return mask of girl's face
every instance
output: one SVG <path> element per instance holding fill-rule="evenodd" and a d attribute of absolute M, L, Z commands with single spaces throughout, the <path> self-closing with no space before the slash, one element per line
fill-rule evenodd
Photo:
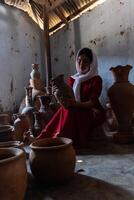
<path fill-rule="evenodd" d="M 76 67 L 78 72 L 81 74 L 83 74 L 87 73 L 90 69 L 90 63 L 91 65 L 90 59 L 83 54 L 84 55 L 80 55 L 77 59 L 76 61 L 77 63 Z"/>

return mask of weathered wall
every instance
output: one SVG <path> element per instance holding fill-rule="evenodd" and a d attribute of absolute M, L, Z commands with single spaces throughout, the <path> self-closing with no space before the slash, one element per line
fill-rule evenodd
<path fill-rule="evenodd" d="M 73 22 L 71 22 L 68 29 L 65 27 L 61 30 L 54 34 L 51 38 L 52 63 L 54 76 L 60 73 L 64 73 L 66 77 L 71 74 L 75 72 L 75 56 L 78 49 L 82 47 L 89 47 L 93 49 L 96 53 L 98 57 L 99 65 L 99 72 L 103 79 L 103 90 L 101 100 L 104 106 L 107 100 L 107 91 L 112 83 L 112 76 L 109 70 L 110 66 L 123 65 L 130 64 L 134 66 L 134 57 L 133 59 L 134 51 L 134 0 L 108 0 L 102 4 L 94 9 L 90 12 L 87 12 Z M 134 84 L 134 70 L 132 70 L 130 74 L 130 79 Z"/>
<path fill-rule="evenodd" d="M 37 25 L 29 18 L 27 14 L 15 8 L 1 4 L 0 5 L 0 49 L 1 47 L 0 54 L 0 111 L 12 111 L 16 109 L 20 103 L 21 100 L 25 93 L 24 87 L 28 85 L 29 76 L 31 71 L 31 63 L 38 63 L 41 67 L 41 57 L 42 51 L 40 47 L 41 45 L 41 31 Z"/>

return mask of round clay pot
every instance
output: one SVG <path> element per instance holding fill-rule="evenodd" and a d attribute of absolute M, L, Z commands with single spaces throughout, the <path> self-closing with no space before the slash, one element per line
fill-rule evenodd
<path fill-rule="evenodd" d="M 32 150 L 30 153 L 30 164 L 31 170 L 35 178 L 47 184 L 56 184 L 65 183 L 70 180 L 73 176 L 74 175 L 75 163 L 75 152 L 72 145 L 72 140 L 67 138 L 58 137 L 56 138 L 47 138 L 42 140 L 38 140 L 32 143 L 30 146 Z"/>
<path fill-rule="evenodd" d="M 15 138 L 14 130 L 13 126 L 9 125 L 0 125 L 0 142 L 4 142 L 12 140 L 16 139 Z"/>
<path fill-rule="evenodd" d="M 23 200 L 24 198 L 25 193 L 27 185 L 27 173 L 25 159 L 25 155 L 23 151 L 23 150 L 16 148 L 0 148 L 0 199 L 3 200 Z"/>

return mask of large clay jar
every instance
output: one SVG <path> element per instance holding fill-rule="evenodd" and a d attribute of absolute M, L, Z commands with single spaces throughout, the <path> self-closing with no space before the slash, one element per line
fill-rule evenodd
<path fill-rule="evenodd" d="M 25 154 L 23 150 L 16 148 L 0 148 L 0 199 L 3 200 L 23 200 L 24 198 L 27 186 L 27 173 L 25 159 Z"/>
<path fill-rule="evenodd" d="M 114 136 L 115 141 L 122 143 L 134 142 L 134 137 L 132 131 L 131 125 L 132 117 L 134 110 L 134 85 L 129 82 L 128 79 L 129 72 L 132 68 L 132 66 L 128 65 L 125 66 L 123 66 L 111 67 L 110 69 L 112 72 L 115 80 L 114 84 L 110 87 L 108 91 L 108 95 L 110 99 L 112 107 L 117 119 L 118 123 L 118 130 L 116 134 Z"/>
<path fill-rule="evenodd" d="M 0 142 L 4 142 L 12 140 L 16 140 L 15 139 L 14 127 L 10 125 L 0 125 Z"/>
<path fill-rule="evenodd" d="M 30 162 L 31 170 L 34 176 L 37 180 L 42 181 L 47 184 L 56 184 L 65 183 L 70 180 L 73 176 L 74 175 L 75 163 L 75 152 L 72 145 L 72 140 L 67 138 L 58 137 L 56 138 L 47 138 L 42 140 L 38 140 L 32 143 L 30 146 L 32 150 L 30 153 Z"/>

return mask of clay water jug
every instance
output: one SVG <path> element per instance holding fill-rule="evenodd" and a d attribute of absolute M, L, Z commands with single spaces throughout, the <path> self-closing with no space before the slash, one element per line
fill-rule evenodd
<path fill-rule="evenodd" d="M 31 79 L 40 79 L 39 65 L 37 64 L 32 64 L 32 72 L 30 74 Z"/>
<path fill-rule="evenodd" d="M 43 96 L 39 96 L 40 106 L 39 113 L 40 111 L 41 121 L 42 126 L 44 122 L 46 125 L 51 118 L 52 118 L 53 112 L 50 106 L 50 104 L 51 100 L 49 95 L 41 95 Z"/>
<path fill-rule="evenodd" d="M 16 140 L 23 141 L 23 139 L 24 133 L 28 131 L 30 127 L 30 125 L 29 120 L 27 116 L 23 114 L 24 115 L 20 114 L 16 113 L 18 114 L 14 114 L 13 116 L 15 119 L 13 124 L 15 132 L 15 136 Z"/>
<path fill-rule="evenodd" d="M 117 141 L 121 143 L 126 143 L 133 142 L 134 140 L 134 136 L 132 132 L 131 122 L 134 111 L 134 85 L 128 81 L 128 77 L 129 73 L 132 68 L 132 66 L 128 65 L 124 66 L 121 66 L 111 67 L 110 70 L 112 73 L 114 77 L 115 82 L 114 83 L 109 89 L 108 91 L 108 95 L 112 106 L 112 108 L 116 116 L 118 123 L 118 130 L 116 134 L 114 136 L 115 141 Z"/>
<path fill-rule="evenodd" d="M 25 106 L 22 111 L 21 114 L 27 116 L 29 120 L 30 126 L 33 127 L 33 112 L 35 111 L 32 100 L 32 89 L 34 88 L 30 87 L 25 87 L 26 96 L 25 99 Z"/>
<path fill-rule="evenodd" d="M 75 101 L 75 98 L 74 93 L 72 88 L 65 83 L 64 79 L 64 75 L 62 74 L 60 75 L 59 75 L 51 80 L 52 87 L 53 93 L 55 96 L 58 102 L 66 107 L 66 100 L 70 99 L 74 99 Z"/>

